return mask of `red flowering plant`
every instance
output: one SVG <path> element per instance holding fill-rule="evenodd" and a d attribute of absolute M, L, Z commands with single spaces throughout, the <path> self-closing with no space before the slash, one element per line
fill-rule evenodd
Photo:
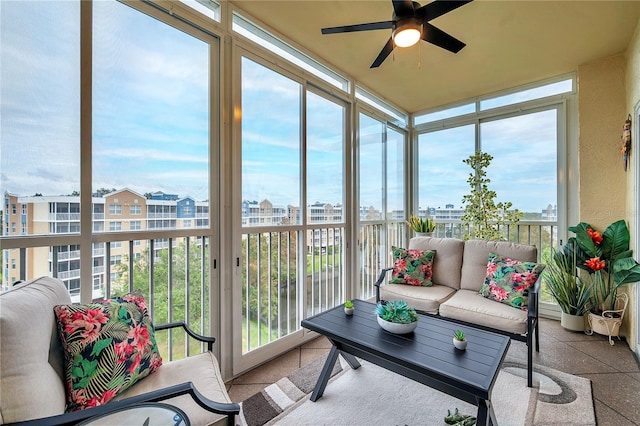
<path fill-rule="evenodd" d="M 574 259 L 574 266 L 587 272 L 592 278 L 593 292 L 592 290 L 593 301 L 592 306 L 596 307 L 601 310 L 615 310 L 617 291 L 621 286 L 628 283 L 634 283 L 640 280 L 640 264 L 632 257 L 633 251 L 629 248 L 630 242 L 630 234 L 625 220 L 618 220 L 607 227 L 604 232 L 598 232 L 589 223 L 582 222 L 575 226 L 569 227 L 569 231 L 574 232 L 576 237 L 571 237 L 564 248 L 564 252 L 569 258 Z"/>

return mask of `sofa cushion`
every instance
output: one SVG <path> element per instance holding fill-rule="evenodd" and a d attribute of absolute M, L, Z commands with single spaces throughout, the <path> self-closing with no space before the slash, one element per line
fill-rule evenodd
<path fill-rule="evenodd" d="M 393 268 L 392 277 L 389 284 L 406 284 L 416 286 L 432 286 L 433 262 L 435 252 L 431 250 L 407 249 L 397 247 L 393 247 L 393 257 L 394 261 Z"/>
<path fill-rule="evenodd" d="M 456 319 L 479 325 L 496 329 L 515 334 L 526 334 L 527 330 L 527 312 L 519 309 L 515 309 L 505 304 L 484 298 L 476 290 L 468 290 L 460 289 L 450 298 L 441 304 L 439 313 L 443 317 Z"/>
<path fill-rule="evenodd" d="M 485 278 L 485 280 L 479 292 L 483 297 L 503 303 L 516 308 L 526 310 L 528 305 L 528 294 L 529 290 L 535 283 L 544 269 L 545 265 L 532 262 L 523 262 L 491 253 L 489 255 Z"/>
<path fill-rule="evenodd" d="M 198 391 L 206 397 L 217 402 L 231 402 L 224 383 L 220 375 L 218 363 L 214 355 L 210 351 L 200 354 L 190 356 L 186 358 L 169 362 L 162 365 L 157 372 L 149 376 L 124 392 L 115 397 L 115 401 L 185 382 L 192 382 Z M 177 397 L 161 401 L 181 408 L 190 420 L 192 426 L 218 424 L 226 424 L 226 417 L 204 410 L 188 395 Z"/>
<path fill-rule="evenodd" d="M 459 239 L 451 238 L 419 237 L 413 237 L 409 243 L 409 249 L 433 250 L 437 252 L 433 265 L 433 283 L 443 285 L 455 289 L 460 289 L 461 270 L 463 259 L 464 241 Z M 485 259 L 485 268 L 486 266 L 486 257 Z"/>
<path fill-rule="evenodd" d="M 65 353 L 65 370 L 67 393 L 67 411 L 74 411 L 104 404 L 123 391 L 156 370 L 163 363 L 156 344 L 154 331 L 143 296 L 128 295 L 87 305 L 75 304 L 59 305 L 54 308 L 58 322 L 58 331 Z"/>
<path fill-rule="evenodd" d="M 464 243 L 464 252 L 461 272 L 460 285 L 460 289 L 473 290 L 478 293 L 484 282 L 489 254 L 493 253 L 526 262 L 535 262 L 537 259 L 537 248 L 532 245 L 527 245 L 501 241 L 469 240 Z"/>
<path fill-rule="evenodd" d="M 63 363 L 62 348 L 56 332 L 56 322 L 53 310 L 54 305 L 70 303 L 70 297 L 64 284 L 57 278 L 42 277 L 16 286 L 0 294 L 0 335 L 2 339 L 0 346 L 0 418 L 3 424 L 65 413 L 65 393 L 63 377 Z"/>
<path fill-rule="evenodd" d="M 380 297 L 384 300 L 404 300 L 410 306 L 418 310 L 432 314 L 437 314 L 440 304 L 451 296 L 456 291 L 448 286 L 439 285 L 435 285 L 428 287 L 400 285 L 386 285 L 380 287 Z"/>

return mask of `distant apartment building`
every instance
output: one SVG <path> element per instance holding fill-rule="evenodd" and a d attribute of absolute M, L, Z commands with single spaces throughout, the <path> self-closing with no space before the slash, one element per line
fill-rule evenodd
<path fill-rule="evenodd" d="M 201 228 L 209 225 L 209 203 L 196 201 L 190 197 L 179 198 L 175 195 L 155 192 L 149 200 L 143 195 L 125 188 L 117 191 L 102 194 L 92 199 L 93 232 L 124 232 L 160 229 Z M 3 235 L 42 235 L 80 233 L 80 198 L 76 196 L 19 196 L 4 193 Z M 2 288 L 6 290 L 16 281 L 44 275 L 56 276 L 64 282 L 72 295 L 80 294 L 80 247 L 75 245 L 3 250 L 3 265 Z M 119 278 L 116 266 L 129 257 L 129 241 L 122 242 L 117 241 L 109 244 L 93 243 L 92 255 L 93 261 L 92 270 L 94 297 L 99 297 L 106 281 L 107 261 L 111 271 L 110 279 L 113 283 Z M 148 249 L 148 240 L 142 239 L 133 241 L 133 255 L 137 258 Z M 155 251 L 168 247 L 168 240 L 156 240 Z"/>

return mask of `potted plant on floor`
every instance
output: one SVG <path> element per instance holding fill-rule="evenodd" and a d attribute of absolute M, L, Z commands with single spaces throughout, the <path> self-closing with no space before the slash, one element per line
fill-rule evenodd
<path fill-rule="evenodd" d="M 435 223 L 431 218 L 427 218 L 423 219 L 412 214 L 406 222 L 411 229 L 415 232 L 417 236 L 431 236 L 436 227 Z"/>
<path fill-rule="evenodd" d="M 467 341 L 466 336 L 463 330 L 458 329 L 454 331 L 453 343 L 456 348 L 460 350 L 465 350 L 467 346 Z"/>
<path fill-rule="evenodd" d="M 585 315 L 588 312 L 591 305 L 592 289 L 590 283 L 586 282 L 578 275 L 576 267 L 576 259 L 574 259 L 575 250 L 571 247 L 567 245 L 557 251 L 552 250 L 551 255 L 544 273 L 543 277 L 549 291 L 561 309 L 561 325 L 568 330 L 577 331 L 584 331 Z M 569 244 L 575 244 L 574 240 Z"/>
<path fill-rule="evenodd" d="M 592 309 L 588 316 L 590 331 L 609 336 L 609 342 L 613 345 L 612 336 L 618 336 L 620 326 L 622 322 L 628 301 L 628 296 L 617 292 L 625 284 L 637 282 L 640 278 L 640 265 L 632 256 L 632 251 L 629 247 L 630 241 L 630 235 L 625 220 L 619 220 L 609 225 L 603 233 L 597 232 L 590 224 L 582 222 L 575 226 L 568 229 L 576 234 L 570 239 L 568 243 L 576 243 L 570 247 L 575 252 L 570 254 L 576 258 L 576 266 L 586 271 L 591 279 L 592 291 Z"/>
<path fill-rule="evenodd" d="M 380 326 L 385 330 L 395 334 L 404 334 L 412 332 L 416 328 L 418 320 L 417 314 L 414 308 L 409 307 L 405 301 L 388 301 L 385 303 L 378 303 L 376 309 L 377 320 Z"/>

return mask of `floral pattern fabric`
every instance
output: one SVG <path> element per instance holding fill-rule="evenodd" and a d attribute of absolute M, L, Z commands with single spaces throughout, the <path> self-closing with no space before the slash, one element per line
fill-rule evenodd
<path fill-rule="evenodd" d="M 393 247 L 393 256 L 394 260 L 392 276 L 390 284 L 405 284 L 417 286 L 432 286 L 433 262 L 436 251 L 430 250 L 418 250 Z"/>
<path fill-rule="evenodd" d="M 67 402 L 67 411 L 75 411 L 104 404 L 141 379 L 158 369 L 163 362 L 157 348 L 154 331 L 144 298 L 140 296 L 132 294 L 85 305 L 77 304 L 54 306 L 58 329 L 58 333 L 65 351 L 65 371 Z"/>
<path fill-rule="evenodd" d="M 545 265 L 532 262 L 524 262 L 495 254 L 491 253 L 488 258 L 487 268 L 484 282 L 480 290 L 480 294 L 485 297 L 526 311 L 528 304 L 528 297 L 529 289 L 533 286 L 544 269 Z"/>

